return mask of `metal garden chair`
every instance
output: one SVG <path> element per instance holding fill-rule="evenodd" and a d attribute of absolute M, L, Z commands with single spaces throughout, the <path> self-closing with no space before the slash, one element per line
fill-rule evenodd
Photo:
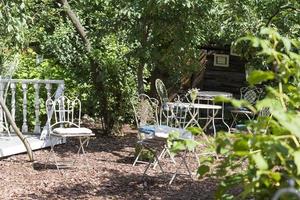
<path fill-rule="evenodd" d="M 78 156 L 81 152 L 84 156 L 85 152 L 84 147 L 88 145 L 90 138 L 95 135 L 90 129 L 86 128 L 80 127 L 81 121 L 80 119 L 81 115 L 81 104 L 80 99 L 76 98 L 72 100 L 65 96 L 61 96 L 55 100 L 49 99 L 46 101 L 47 115 L 48 120 L 47 125 L 48 133 L 51 144 L 51 150 L 49 156 L 53 155 L 57 169 L 64 167 L 68 167 L 64 164 L 61 165 L 57 160 L 56 155 L 54 149 L 55 145 L 65 142 L 67 138 L 75 138 L 79 140 L 79 147 L 77 151 Z M 74 164 L 75 161 L 71 162 Z"/>
<path fill-rule="evenodd" d="M 263 91 L 262 88 L 254 87 L 242 87 L 240 90 L 240 99 L 248 101 L 250 104 L 254 105 L 257 100 L 259 100 L 261 95 Z M 239 107 L 241 108 L 234 108 L 230 110 L 233 119 L 230 128 L 237 124 L 238 119 L 242 116 L 246 117 L 249 121 L 250 120 L 253 118 L 254 114 L 252 111 L 244 107 Z"/>
<path fill-rule="evenodd" d="M 176 118 L 180 123 L 184 124 L 186 119 L 186 115 L 183 115 L 181 111 L 183 110 L 177 110 L 171 111 L 169 106 L 166 104 L 171 101 L 169 100 L 167 90 L 165 85 L 161 79 L 156 79 L 155 84 L 156 89 L 158 96 L 160 100 L 160 107 L 159 114 L 160 124 L 164 124 L 163 123 L 169 126 L 171 126 L 172 118 L 176 117 Z M 177 102 L 181 102 L 184 97 L 178 95 L 174 95 L 176 96 L 173 100 Z M 175 113 L 179 116 L 172 116 L 171 113 Z M 174 109 L 179 109 L 175 107 Z"/>
<path fill-rule="evenodd" d="M 265 107 L 258 111 L 258 112 L 257 116 L 252 118 L 251 120 L 252 124 L 251 122 L 248 126 L 245 124 L 238 124 L 236 125 L 236 129 L 234 129 L 234 132 L 242 132 L 254 134 L 262 134 L 267 133 L 270 121 L 272 117 L 272 115 L 268 107 Z"/>
<path fill-rule="evenodd" d="M 153 154 L 154 158 L 154 162 L 150 159 L 145 169 L 143 175 L 143 179 L 151 165 L 156 166 L 157 164 L 162 172 L 164 171 L 160 162 L 163 156 L 168 153 L 168 149 L 166 145 L 166 140 L 170 132 L 176 131 L 180 133 L 181 138 L 192 139 L 192 134 L 186 130 L 172 127 L 165 125 L 160 125 L 158 120 L 159 104 L 157 100 L 148 96 L 144 94 L 140 94 L 139 96 L 132 101 L 133 108 L 134 110 L 136 123 L 138 128 L 138 144 L 142 147 L 138 153 L 134 161 L 133 166 L 138 162 L 144 162 L 139 160 L 139 158 L 143 150 L 145 149 L 149 151 Z"/>

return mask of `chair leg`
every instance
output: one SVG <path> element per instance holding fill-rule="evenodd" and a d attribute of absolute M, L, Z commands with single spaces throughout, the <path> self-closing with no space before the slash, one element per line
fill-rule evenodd
<path fill-rule="evenodd" d="M 162 173 L 164 173 L 164 171 L 160 163 L 160 160 L 158 159 L 157 152 L 149 147 L 145 146 L 145 149 L 149 150 L 154 156 L 157 162 L 157 164 L 159 167 Z M 152 163 L 152 162 L 150 159 L 143 173 L 143 177 L 142 175 L 143 179 L 144 179 L 147 172 L 150 167 L 150 166 Z"/>
<path fill-rule="evenodd" d="M 90 138 L 88 137 L 82 138 L 84 137 L 79 137 L 79 145 L 80 145 L 78 150 L 77 153 L 79 156 L 81 150 L 83 155 L 84 153 L 85 155 L 84 145 L 87 144 L 88 144 Z M 85 140 L 82 140 L 83 139 Z"/>
<path fill-rule="evenodd" d="M 169 183 L 169 185 L 171 185 L 175 178 L 178 174 L 179 169 L 182 165 L 183 164 L 185 165 L 185 169 L 186 168 L 191 179 L 193 179 L 192 174 L 187 164 L 186 159 L 187 151 L 185 151 L 182 156 L 179 157 L 181 157 L 181 161 L 175 172 L 172 177 Z"/>
<path fill-rule="evenodd" d="M 200 166 L 200 162 L 199 155 L 197 155 L 197 154 L 194 149 L 193 153 L 198 164 L 198 168 Z"/>
<path fill-rule="evenodd" d="M 235 113 L 231 113 L 233 120 L 230 126 L 230 128 L 233 128 L 234 124 L 236 124 L 237 119 L 238 115 L 238 113 L 234 114 Z"/>
<path fill-rule="evenodd" d="M 166 151 L 170 157 L 173 163 L 176 164 L 176 162 L 173 155 L 171 153 L 169 149 L 167 147 Z"/>
<path fill-rule="evenodd" d="M 156 159 L 153 163 L 153 169 L 155 169 L 158 163 L 158 160 L 159 160 L 163 157 L 165 156 L 166 150 L 166 146 L 161 152 L 158 157 L 158 159 L 157 161 Z"/>
<path fill-rule="evenodd" d="M 56 143 L 57 142 L 61 139 L 60 138 L 54 137 L 49 137 L 50 143 L 51 148 L 46 161 L 47 164 L 50 160 L 50 156 L 52 155 L 53 156 L 55 165 L 60 174 L 62 174 L 62 172 L 61 172 L 57 158 L 57 156 L 54 150 Z M 46 165 L 45 166 L 46 168 Z"/>
<path fill-rule="evenodd" d="M 141 150 L 140 150 L 133 163 L 133 166 L 135 166 L 138 161 L 139 158 L 142 152 L 143 148 L 143 146 Z"/>

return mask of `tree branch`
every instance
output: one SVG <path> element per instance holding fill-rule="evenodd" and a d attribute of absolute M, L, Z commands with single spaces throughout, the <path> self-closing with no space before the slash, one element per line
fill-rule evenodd
<path fill-rule="evenodd" d="M 28 141 L 21 132 L 17 126 L 10 113 L 5 103 L 4 102 L 3 98 L 0 98 L 0 108 L 1 106 L 5 114 L 8 119 L 8 120 L 16 134 L 22 142 L 24 145 L 27 151 L 28 156 L 30 161 L 34 161 L 33 154 L 31 147 Z"/>
<path fill-rule="evenodd" d="M 284 6 L 279 7 L 275 13 L 270 17 L 266 25 L 267 27 L 270 26 L 271 23 L 275 17 L 283 11 L 286 10 L 292 10 L 298 12 L 300 12 L 300 9 L 298 9 L 294 7 L 288 5 L 284 5 Z"/>
<path fill-rule="evenodd" d="M 89 38 L 87 36 L 86 30 L 82 25 L 79 19 L 76 15 L 72 10 L 67 0 L 60 0 L 65 10 L 65 11 L 69 18 L 71 20 L 77 31 L 83 40 L 86 47 L 86 49 L 89 53 L 91 50 L 91 44 Z"/>

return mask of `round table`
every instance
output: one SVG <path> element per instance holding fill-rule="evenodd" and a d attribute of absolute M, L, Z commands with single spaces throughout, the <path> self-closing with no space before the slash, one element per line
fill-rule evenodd
<path fill-rule="evenodd" d="M 174 102 L 167 102 L 166 105 L 171 109 L 167 109 L 171 111 L 171 116 L 178 116 L 178 114 L 174 113 L 174 108 L 179 108 L 183 108 L 184 112 L 189 112 L 184 114 L 185 118 L 188 117 L 189 122 L 184 120 L 184 127 L 182 128 L 186 128 L 192 125 L 196 125 L 200 128 L 206 129 L 209 125 L 211 122 L 214 133 L 214 136 L 216 136 L 215 118 L 218 112 L 218 111 L 222 109 L 222 106 L 220 105 L 203 104 L 195 103 Z M 199 111 L 202 109 L 213 112 L 210 116 L 208 111 L 206 117 L 205 117 L 207 120 L 206 124 L 202 127 L 200 125 L 198 121 L 200 115 Z M 177 111 L 179 110 L 175 109 L 175 112 L 179 112 Z M 185 115 L 188 114 L 189 116 Z"/>
<path fill-rule="evenodd" d="M 199 100 L 207 100 L 208 105 L 209 104 L 212 102 L 213 106 L 214 104 L 213 99 L 218 96 L 221 96 L 229 98 L 233 97 L 232 93 L 220 91 L 198 91 L 197 98 Z M 221 117 L 219 118 L 214 118 L 217 119 L 221 119 L 224 125 L 228 128 L 228 132 L 230 132 L 230 128 L 226 122 L 225 123 L 224 116 L 224 102 L 222 102 L 222 108 Z"/>
<path fill-rule="evenodd" d="M 197 95 L 197 98 L 201 100 L 211 100 L 216 97 L 219 96 L 228 97 L 226 98 L 231 98 L 233 96 L 232 93 L 219 91 L 199 91 Z"/>

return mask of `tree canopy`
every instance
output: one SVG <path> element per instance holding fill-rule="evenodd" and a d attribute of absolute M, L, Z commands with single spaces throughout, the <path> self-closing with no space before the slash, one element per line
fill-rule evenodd
<path fill-rule="evenodd" d="M 257 34 L 262 26 L 273 27 L 284 35 L 299 37 L 300 3 L 295 0 L 270 0 L 255 1 L 245 0 L 237 2 L 232 0 L 216 0 L 210 1 L 186 0 L 182 1 L 166 0 L 157 1 L 149 0 L 136 1 L 128 0 L 121 1 L 101 0 L 55 0 L 2 0 L 0 6 L 1 61 L 3 65 L 10 55 L 19 52 L 22 60 L 19 70 L 31 68 L 38 73 L 15 73 L 20 78 L 64 78 L 70 93 L 77 94 L 82 94 L 86 104 L 86 112 L 92 114 L 96 109 L 96 114 L 107 117 L 110 129 L 116 121 L 126 121 L 130 105 L 128 101 L 120 101 L 120 99 L 129 99 L 131 95 L 138 91 L 140 92 L 149 91 L 151 83 L 157 74 L 165 74 L 166 77 L 170 77 L 166 82 L 168 86 L 179 86 L 181 77 L 201 68 L 199 61 L 201 47 L 208 45 L 228 46 L 240 37 L 249 34 Z M 34 60 L 37 55 L 43 55 L 42 71 L 35 70 Z M 78 20 L 83 32 L 80 32 L 70 17 L 68 11 L 71 11 Z"/>

